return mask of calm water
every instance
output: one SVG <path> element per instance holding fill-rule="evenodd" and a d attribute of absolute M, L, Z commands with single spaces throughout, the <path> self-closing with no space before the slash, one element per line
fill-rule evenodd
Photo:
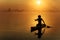
<path fill-rule="evenodd" d="M 45 31 L 45 32 L 42 37 L 41 40 L 60 40 L 60 30 L 59 32 L 60 28 L 60 12 L 0 12 L 0 39 L 3 40 L 38 40 L 37 36 L 34 34 L 36 32 L 31 33 L 30 31 L 30 27 L 33 26 L 34 26 L 38 23 L 37 22 L 33 20 L 36 19 L 39 14 L 40 14 L 46 23 L 48 25 L 52 27 L 53 28 L 48 29 L 47 27 Z"/>

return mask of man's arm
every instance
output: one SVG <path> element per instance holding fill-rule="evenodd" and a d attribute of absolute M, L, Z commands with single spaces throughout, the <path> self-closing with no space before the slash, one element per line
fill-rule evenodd
<path fill-rule="evenodd" d="M 35 19 L 36 22 L 38 19 Z"/>

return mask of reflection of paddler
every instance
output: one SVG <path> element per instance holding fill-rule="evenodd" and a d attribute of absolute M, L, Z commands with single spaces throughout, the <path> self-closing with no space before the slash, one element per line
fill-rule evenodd
<path fill-rule="evenodd" d="M 38 30 L 38 38 L 40 38 L 42 34 L 42 32 L 41 34 L 42 28 L 46 26 L 44 21 L 41 17 L 41 15 L 38 15 L 38 18 L 34 21 L 38 21 L 38 25 L 37 23 L 36 27 Z M 42 21 L 43 23 L 44 24 L 41 23 Z"/>

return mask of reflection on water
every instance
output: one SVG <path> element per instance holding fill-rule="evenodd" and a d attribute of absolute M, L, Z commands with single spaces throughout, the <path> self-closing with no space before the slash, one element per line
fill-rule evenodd
<path fill-rule="evenodd" d="M 34 26 L 38 23 L 33 20 L 37 18 L 37 14 L 38 16 L 40 14 L 46 23 L 46 24 L 51 26 L 53 28 L 48 29 L 47 27 L 45 31 L 45 32 L 41 39 L 42 40 L 57 40 L 58 39 L 59 40 L 60 38 L 59 34 L 60 35 L 59 27 L 60 29 L 59 25 L 60 27 L 59 23 L 60 25 L 60 21 L 58 20 L 60 20 L 59 16 L 60 16 L 59 12 L 53 13 L 55 12 L 40 12 L 42 13 L 34 12 L 0 12 L 0 39 L 3 40 L 38 40 L 37 37 L 38 36 L 33 35 L 35 34 L 30 32 L 30 27 L 33 26 Z"/>

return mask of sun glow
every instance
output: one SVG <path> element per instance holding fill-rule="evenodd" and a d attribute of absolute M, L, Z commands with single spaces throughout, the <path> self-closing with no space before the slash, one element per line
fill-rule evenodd
<path fill-rule="evenodd" d="M 41 3 L 41 1 L 39 0 L 37 0 L 37 4 L 40 5 Z"/>

